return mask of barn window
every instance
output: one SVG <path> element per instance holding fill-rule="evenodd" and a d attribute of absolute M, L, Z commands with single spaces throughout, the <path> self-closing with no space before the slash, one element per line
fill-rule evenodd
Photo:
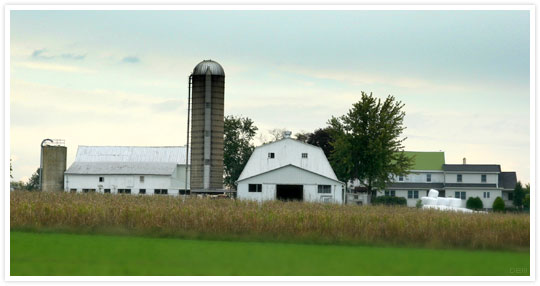
<path fill-rule="evenodd" d="M 210 108 L 210 103 L 209 102 L 205 102 L 205 106 L 206 108 Z"/>
<path fill-rule="evenodd" d="M 83 191 L 82 189 L 83 193 L 95 192 L 97 190 L 93 189 L 83 189 Z"/>
<path fill-rule="evenodd" d="M 109 189 L 104 189 L 104 193 L 111 193 L 111 190 Z"/>
<path fill-rule="evenodd" d="M 168 194 L 168 190 L 166 189 L 154 189 L 154 194 Z"/>
<path fill-rule="evenodd" d="M 144 176 L 140 176 L 139 179 L 140 179 L 140 183 L 144 183 L 144 178 L 145 180 Z"/>
<path fill-rule="evenodd" d="M 75 188 L 73 188 L 71 189 L 70 190 L 71 193 L 76 193 L 77 191 L 77 189 Z"/>
<path fill-rule="evenodd" d="M 247 191 L 252 192 L 262 192 L 262 184 L 249 184 L 249 190 Z"/>
<path fill-rule="evenodd" d="M 104 182 L 104 177 L 99 177 L 99 182 Z"/>
<path fill-rule="evenodd" d="M 331 193 L 331 186 L 329 185 L 318 185 L 318 193 Z"/>
<path fill-rule="evenodd" d="M 182 195 L 189 195 L 190 193 L 190 191 L 188 190 L 179 190 L 179 194 Z"/>
<path fill-rule="evenodd" d="M 302 153 L 302 158 L 308 158 L 308 153 Z"/>
<path fill-rule="evenodd" d="M 139 194 L 146 194 L 146 189 L 139 189 Z"/>
<path fill-rule="evenodd" d="M 210 159 L 205 159 L 204 161 L 204 165 L 210 165 Z"/>
<path fill-rule="evenodd" d="M 118 193 L 121 194 L 131 194 L 131 189 L 118 189 Z"/>
<path fill-rule="evenodd" d="M 271 152 L 269 153 L 268 154 L 268 158 L 271 159 L 275 158 L 275 153 Z"/>

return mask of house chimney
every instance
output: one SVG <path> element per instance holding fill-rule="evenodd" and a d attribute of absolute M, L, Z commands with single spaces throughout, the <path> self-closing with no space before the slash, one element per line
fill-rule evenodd
<path fill-rule="evenodd" d="M 466 163 L 466 158 L 464 156 L 463 161 L 463 165 L 467 164 Z"/>
<path fill-rule="evenodd" d="M 290 138 L 292 133 L 291 131 L 284 131 L 283 134 L 283 138 Z"/>

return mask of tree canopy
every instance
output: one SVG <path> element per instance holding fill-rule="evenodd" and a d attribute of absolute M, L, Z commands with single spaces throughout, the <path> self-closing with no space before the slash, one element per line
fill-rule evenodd
<path fill-rule="evenodd" d="M 334 141 L 332 145 L 334 149 L 330 156 L 330 160 L 339 179 L 345 181 L 357 179 L 366 187 L 369 192 L 373 193 L 374 188 L 384 189 L 394 176 L 406 175 L 413 164 L 413 159 L 405 155 L 403 143 L 406 138 L 400 138 L 404 130 L 403 121 L 405 114 L 402 103 L 390 95 L 383 101 L 362 91 L 360 102 L 354 103 L 347 114 L 340 117 L 333 117 L 328 121 L 330 134 Z"/>
<path fill-rule="evenodd" d="M 254 148 L 252 141 L 258 129 L 250 118 L 244 117 L 229 116 L 225 116 L 224 125 L 224 169 L 225 175 L 224 182 L 226 186 L 236 189 L 235 183 L 238 179 L 249 158 L 253 152 Z"/>
<path fill-rule="evenodd" d="M 518 208 L 522 208 L 523 204 L 523 201 L 525 197 L 525 192 L 522 185 L 520 181 L 518 181 L 515 186 L 514 190 L 513 191 L 513 202 L 514 206 Z"/>

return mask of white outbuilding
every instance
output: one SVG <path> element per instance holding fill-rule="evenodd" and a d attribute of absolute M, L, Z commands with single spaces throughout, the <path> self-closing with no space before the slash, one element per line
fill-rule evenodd
<path fill-rule="evenodd" d="M 79 146 L 75 160 L 71 166 L 64 172 L 64 183 L 65 191 L 78 192 L 90 192 L 134 194 L 142 194 L 151 195 L 155 194 L 166 195 L 177 195 L 186 193 L 186 148 L 178 146 L 166 147 L 113 146 Z M 189 180 L 187 187 L 189 191 Z"/>
<path fill-rule="evenodd" d="M 237 182 L 237 198 L 260 201 L 275 200 L 298 200 L 310 202 L 324 202 L 343 203 L 345 184 L 338 180 L 322 149 L 318 147 L 292 139 L 289 132 L 282 140 L 262 145 L 256 148 L 248 161 Z"/>

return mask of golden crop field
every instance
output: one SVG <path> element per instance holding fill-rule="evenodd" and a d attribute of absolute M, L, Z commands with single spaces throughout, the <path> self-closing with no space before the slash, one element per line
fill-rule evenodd
<path fill-rule="evenodd" d="M 339 205 L 299 202 L 288 202 L 274 201 L 261 203 L 228 199 L 186 198 L 167 196 L 114 195 L 104 194 L 77 194 L 60 192 L 50 193 L 15 191 L 10 193 L 10 226 L 12 230 L 55 231 L 82 233 L 108 233 L 132 235 L 250 240 L 356 244 L 369 245 L 393 245 L 480 249 L 528 249 L 530 242 L 530 219 L 528 214 L 502 214 L 496 213 L 484 214 L 476 213 L 472 214 L 426 210 L 404 207 Z"/>

